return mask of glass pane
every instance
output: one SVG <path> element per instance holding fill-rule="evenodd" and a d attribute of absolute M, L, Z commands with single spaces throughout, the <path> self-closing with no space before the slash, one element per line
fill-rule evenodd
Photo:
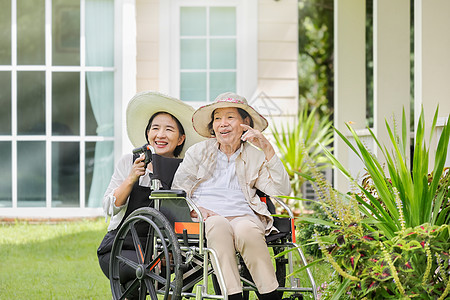
<path fill-rule="evenodd" d="M 0 0 L 0 29 L 1 27 L 0 34 L 0 65 L 11 65 L 11 0 Z"/>
<path fill-rule="evenodd" d="M 114 136 L 114 76 L 113 72 L 86 72 L 86 134 L 89 135 L 110 136 Z"/>
<path fill-rule="evenodd" d="M 53 72 L 52 77 L 52 135 L 80 135 L 80 98 L 79 94 L 80 84 L 79 73 L 71 72 Z"/>
<path fill-rule="evenodd" d="M 11 142 L 7 141 L 2 141 L 0 144 L 0 171 L 1 169 L 0 176 L 0 207 L 12 207 L 12 169 L 11 165 L 12 161 L 11 150 Z"/>
<path fill-rule="evenodd" d="M 25 135 L 41 135 L 45 134 L 45 72 L 37 71 L 36 72 L 30 71 L 18 71 L 17 74 L 17 126 L 18 134 Z"/>
<path fill-rule="evenodd" d="M 86 188 L 85 192 L 86 198 L 86 207 L 101 207 L 103 196 L 109 183 L 113 173 L 114 163 L 114 143 L 111 141 L 106 141 L 102 142 L 86 142 L 86 163 L 85 167 L 86 171 Z"/>
<path fill-rule="evenodd" d="M 103 0 L 101 1 L 85 1 L 85 23 L 86 61 L 86 66 L 101 66 L 110 67 L 114 66 L 114 0 Z"/>
<path fill-rule="evenodd" d="M 45 65 L 45 60 L 45 0 L 35 0 L 31 1 L 27 0 L 17 0 L 17 61 L 19 65 Z"/>
<path fill-rule="evenodd" d="M 79 174 L 80 151 L 79 142 L 52 142 L 52 207 L 79 207 L 79 184 L 80 178 Z"/>
<path fill-rule="evenodd" d="M 180 80 L 181 83 L 180 88 L 180 94 L 181 100 L 186 101 L 206 101 L 206 72 L 197 72 L 195 73 L 180 73 Z"/>
<path fill-rule="evenodd" d="M 1 106 L 0 113 L 0 135 L 11 135 L 11 72 L 5 72 L 0 72 L 0 108 Z"/>
<path fill-rule="evenodd" d="M 202 36 L 206 35 L 206 7 L 180 7 L 180 36 Z"/>
<path fill-rule="evenodd" d="M 52 7 L 52 61 L 53 65 L 80 65 L 80 0 L 52 0 Z"/>
<path fill-rule="evenodd" d="M 97 135 L 96 129 L 97 129 L 98 124 L 95 118 L 95 117 L 91 103 L 89 92 L 87 90 L 86 95 L 86 116 L 85 120 L 86 126 L 86 135 Z M 88 86 L 86 84 L 86 86 L 88 90 Z"/>
<path fill-rule="evenodd" d="M 206 39 L 182 39 L 180 42 L 180 50 L 181 56 L 180 61 L 181 69 L 206 69 Z"/>
<path fill-rule="evenodd" d="M 89 199 L 89 195 L 91 187 L 93 177 L 95 161 L 95 148 L 96 142 L 86 142 L 85 145 L 85 199 Z"/>
<path fill-rule="evenodd" d="M 45 207 L 46 203 L 46 166 L 45 141 L 19 141 L 17 144 L 17 158 L 18 156 L 17 167 L 18 207 Z"/>
<path fill-rule="evenodd" d="M 218 95 L 222 93 L 231 91 L 232 92 L 236 92 L 236 72 L 212 72 L 214 73 L 210 73 L 210 101 L 214 101 L 214 100 Z"/>
<path fill-rule="evenodd" d="M 210 35 L 236 35 L 236 11 L 235 7 L 210 7 Z"/>
<path fill-rule="evenodd" d="M 236 39 L 210 39 L 210 69 L 236 69 Z"/>

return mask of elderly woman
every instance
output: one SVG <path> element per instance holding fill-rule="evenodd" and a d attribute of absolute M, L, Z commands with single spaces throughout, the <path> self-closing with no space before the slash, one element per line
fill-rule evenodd
<path fill-rule="evenodd" d="M 183 101 L 154 92 L 143 92 L 134 96 L 128 105 L 126 114 L 127 120 L 127 131 L 129 139 L 135 147 L 141 146 L 146 143 L 150 144 L 154 149 L 156 153 L 164 157 L 182 157 L 188 147 L 202 139 L 194 130 L 191 125 L 191 120 L 194 109 Z M 103 207 L 106 215 L 111 216 L 108 231 L 97 251 L 100 266 L 104 274 L 109 278 L 109 267 L 112 245 L 118 230 L 128 216 L 136 209 L 153 205 L 148 198 L 151 192 L 152 164 L 144 165 L 144 156 L 133 157 L 131 151 L 119 160 L 103 199 Z M 124 265 L 120 269 L 121 284 L 125 285 L 136 277 L 136 271 Z M 129 259 L 137 262 L 136 250 L 123 250 L 121 254 Z M 134 249 L 134 245 L 125 244 L 124 249 Z M 134 299 L 129 295 L 127 299 Z"/>
<path fill-rule="evenodd" d="M 192 120 L 195 129 L 200 135 L 211 138 L 196 144 L 187 151 L 184 159 L 177 171 L 172 187 L 178 189 L 183 189 L 199 208 L 205 223 L 205 229 L 208 246 L 216 251 L 224 276 L 229 299 L 242 299 L 242 287 L 236 260 L 236 250 L 240 253 L 255 282 L 262 299 L 280 299 L 276 291 L 278 284 L 268 249 L 264 237 L 273 230 L 273 220 L 265 203 L 260 201 L 256 193 L 257 188 L 268 195 L 288 195 L 290 191 L 289 177 L 281 161 L 275 154 L 273 147 L 261 132 L 268 126 L 267 121 L 249 105 L 244 97 L 228 92 L 218 96 L 213 103 L 199 108 L 194 113 Z M 191 216 L 196 219 L 196 213 L 192 210 Z"/>

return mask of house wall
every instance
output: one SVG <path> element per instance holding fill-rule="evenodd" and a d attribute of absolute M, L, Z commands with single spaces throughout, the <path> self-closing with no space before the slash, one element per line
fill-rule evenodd
<path fill-rule="evenodd" d="M 256 109 L 260 108 L 265 115 L 271 114 L 276 115 L 275 119 L 296 115 L 298 107 L 298 81 L 297 76 L 298 38 L 298 28 L 297 24 L 298 14 L 297 0 L 274 1 L 270 0 L 260 0 L 258 4 L 258 70 L 257 74 L 258 88 L 254 95 L 248 95 L 249 100 Z M 159 65 L 160 7 L 159 0 L 136 0 L 137 52 L 137 79 L 137 91 L 152 90 L 159 90 Z M 272 101 L 274 103 L 266 103 Z"/>
<path fill-rule="evenodd" d="M 445 0 L 428 1 L 422 0 L 415 0 L 414 4 L 416 13 L 414 17 L 415 27 L 415 67 L 414 77 L 415 85 L 414 97 L 415 99 L 415 127 L 419 118 L 422 106 L 424 111 L 426 136 L 429 136 L 432 122 L 436 108 L 439 106 L 439 110 L 437 126 L 437 133 L 431 142 L 430 149 L 436 149 L 438 140 L 442 127 L 445 123 L 450 113 L 450 59 L 449 55 L 450 51 L 450 18 L 447 17 L 450 10 L 450 2 Z M 435 152 L 431 150 L 430 155 L 429 170 L 431 171 L 435 157 Z M 450 149 L 447 158 L 446 167 L 450 167 Z"/>
<path fill-rule="evenodd" d="M 390 145 L 390 140 L 386 130 L 385 119 L 392 125 L 392 117 L 400 124 L 403 107 L 406 112 L 406 117 L 409 121 L 410 83 L 410 1 L 406 0 L 391 1 L 387 0 L 373 1 L 374 71 L 374 123 L 373 130 L 382 145 Z M 437 132 L 438 137 L 450 112 L 449 96 L 450 92 L 450 60 L 448 56 L 450 49 L 450 37 L 447 33 L 450 29 L 450 19 L 444 16 L 450 9 L 450 2 L 444 0 L 436 1 L 414 0 L 414 99 L 415 125 L 423 105 L 425 116 L 425 123 L 426 136 L 429 136 L 434 113 L 437 105 L 439 105 Z M 350 122 L 372 153 L 376 155 L 383 166 L 382 155 L 365 129 L 365 91 L 366 87 L 365 76 L 365 16 L 366 10 L 365 1 L 355 0 L 335 0 L 335 69 L 334 126 L 348 136 L 345 122 Z M 356 179 L 366 172 L 359 160 L 340 139 L 335 139 L 334 152 L 338 159 Z M 344 193 L 349 190 L 349 181 L 336 170 L 334 179 L 335 187 Z M 434 167 L 434 150 L 437 146 L 436 137 L 428 147 L 430 151 L 429 171 Z M 450 157 L 447 157 L 447 167 L 450 162 Z"/>
<path fill-rule="evenodd" d="M 258 7 L 258 92 L 261 97 L 266 98 L 266 105 L 273 104 L 273 106 L 269 108 L 274 116 L 269 122 L 272 126 L 281 122 L 285 122 L 287 117 L 292 117 L 296 116 L 298 109 L 298 74 L 297 70 L 298 54 L 298 5 L 297 0 L 285 0 L 281 1 L 265 0 L 259 0 Z M 258 106 L 263 104 L 259 102 L 257 108 L 263 109 Z M 270 98 L 273 102 L 268 101 Z"/>
<path fill-rule="evenodd" d="M 159 0 L 136 0 L 136 30 L 137 34 L 136 39 L 137 55 L 136 59 L 137 65 L 136 86 L 137 92 L 149 90 L 159 90 L 159 24 L 160 20 L 159 7 Z"/>

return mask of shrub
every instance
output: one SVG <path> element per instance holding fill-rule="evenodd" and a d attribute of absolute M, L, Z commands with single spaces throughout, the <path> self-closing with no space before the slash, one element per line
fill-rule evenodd
<path fill-rule="evenodd" d="M 331 221 L 316 218 L 300 217 L 303 222 L 326 224 L 333 230 L 328 234 L 315 233 L 315 241 L 319 246 L 324 257 L 333 267 L 338 275 L 327 288 L 324 299 L 338 299 L 342 296 L 359 299 L 400 299 L 414 297 L 421 299 L 445 299 L 450 293 L 449 267 L 450 237 L 449 170 L 444 167 L 450 135 L 450 115 L 442 131 L 435 153 L 435 159 L 432 174 L 428 173 L 429 150 L 426 146 L 424 132 L 424 120 L 422 111 L 417 128 L 412 168 L 408 166 L 406 154 L 407 137 L 405 113 L 403 116 L 401 137 L 386 123 L 391 143 L 392 153 L 388 153 L 388 147 L 382 147 L 372 131 L 373 138 L 381 150 L 387 164 L 388 176 L 377 159 L 365 146 L 352 128 L 348 126 L 356 142 L 356 147 L 341 133 L 335 130 L 365 165 L 368 175 L 362 183 L 358 184 L 349 173 L 324 146 L 323 149 L 336 166 L 345 174 L 359 192 L 344 194 L 338 192 L 325 180 L 319 170 L 309 161 L 315 188 L 325 212 Z M 438 109 L 431 128 L 433 133 L 436 124 Z"/>

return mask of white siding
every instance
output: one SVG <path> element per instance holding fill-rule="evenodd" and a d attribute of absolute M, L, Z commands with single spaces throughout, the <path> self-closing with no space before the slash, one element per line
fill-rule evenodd
<path fill-rule="evenodd" d="M 284 121 L 276 119 L 295 116 L 298 110 L 298 74 L 297 70 L 298 52 L 298 3 L 294 0 L 275 1 L 271 0 L 260 0 L 258 10 L 258 91 L 255 97 L 263 95 L 267 99 L 272 100 L 276 109 L 270 111 L 270 115 L 275 116 L 272 123 L 276 123 Z M 257 106 L 262 106 L 257 99 L 253 99 Z M 262 113 L 269 116 L 269 112 L 263 110 Z"/>
<path fill-rule="evenodd" d="M 159 82 L 159 18 L 159 0 L 137 0 L 136 3 L 137 49 L 137 55 L 136 59 L 137 63 L 137 79 L 136 77 L 137 92 L 148 90 L 158 90 Z"/>

